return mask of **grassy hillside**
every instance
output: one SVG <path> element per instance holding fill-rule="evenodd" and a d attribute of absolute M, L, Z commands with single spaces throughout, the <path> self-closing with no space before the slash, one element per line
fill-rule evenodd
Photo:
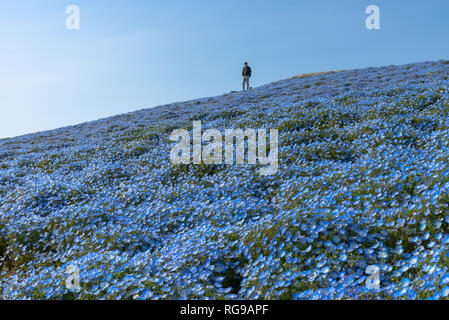
<path fill-rule="evenodd" d="M 70 127 L 0 141 L 0 295 L 5 299 L 21 298 L 44 299 L 147 299 L 214 298 L 319 299 L 350 298 L 443 298 L 449 295 L 449 60 L 407 65 L 313 74 L 272 83 L 245 93 L 240 92 L 149 109 Z M 260 177 L 255 166 L 171 166 L 169 159 L 172 143 L 168 140 L 171 130 L 178 128 L 191 129 L 193 120 L 201 120 L 204 128 L 279 128 L 279 172 L 274 176 Z M 81 290 L 73 293 L 65 288 L 65 269 L 71 263 L 80 267 Z M 379 290 L 366 288 L 366 268 L 376 264 L 381 270 Z"/>

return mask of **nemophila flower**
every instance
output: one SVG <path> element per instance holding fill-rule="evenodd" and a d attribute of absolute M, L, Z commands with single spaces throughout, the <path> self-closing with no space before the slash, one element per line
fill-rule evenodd
<path fill-rule="evenodd" d="M 443 297 L 448 297 L 449 295 L 449 287 L 447 286 L 445 287 L 440 291 L 440 295 Z"/>
<path fill-rule="evenodd" d="M 407 292 L 407 289 L 405 288 L 403 288 L 399 290 L 394 292 L 392 295 L 393 298 L 399 298 L 405 296 Z"/>
<path fill-rule="evenodd" d="M 407 278 L 403 278 L 401 281 L 401 286 L 403 287 L 407 287 L 411 284 L 411 280 Z"/>
<path fill-rule="evenodd" d="M 340 255 L 339 259 L 342 263 L 343 262 L 347 261 L 348 256 L 347 255 L 343 253 L 343 254 Z"/>
<path fill-rule="evenodd" d="M 449 274 L 445 274 L 440 280 L 440 285 L 443 286 L 449 284 Z"/>
<path fill-rule="evenodd" d="M 428 273 L 430 274 L 434 273 L 436 268 L 434 267 L 436 266 L 430 265 L 424 265 L 423 267 L 423 271 Z"/>

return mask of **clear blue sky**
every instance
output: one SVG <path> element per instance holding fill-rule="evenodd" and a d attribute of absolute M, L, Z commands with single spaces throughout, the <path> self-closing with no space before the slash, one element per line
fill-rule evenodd
<path fill-rule="evenodd" d="M 346 69 L 444 59 L 449 59 L 449 0 L 317 0 L 227 1 L 208 0 L 140 0 L 17 0 L 11 1 L 1 0 L 0 5 L 0 138 L 55 128 L 172 102 L 220 94 L 241 88 L 241 64 L 247 60 L 253 69 L 252 87 L 302 73 L 327 70 Z M 365 29 L 365 8 L 372 3 L 381 8 L 381 30 L 375 31 Z M 70 3 L 80 7 L 81 18 L 80 31 L 67 30 L 65 9 Z"/>

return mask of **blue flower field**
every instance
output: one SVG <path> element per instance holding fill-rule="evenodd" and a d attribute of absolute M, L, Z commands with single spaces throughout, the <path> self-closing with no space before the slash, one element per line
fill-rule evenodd
<path fill-rule="evenodd" d="M 233 92 L 220 96 L 167 105 L 64 128 L 0 141 L 0 296 L 4 299 L 441 299 L 449 297 L 449 60 L 405 65 L 303 75 L 269 84 L 246 92 Z M 202 120 L 203 129 L 251 128 L 279 129 L 279 172 L 272 176 L 260 176 L 256 165 L 172 165 L 169 158 L 172 145 L 169 134 L 176 128 L 192 129 L 193 120 Z M 80 269 L 80 290 L 67 290 L 65 270 L 71 264 Z M 378 266 L 380 283 L 374 288 L 367 286 L 369 266 Z"/>

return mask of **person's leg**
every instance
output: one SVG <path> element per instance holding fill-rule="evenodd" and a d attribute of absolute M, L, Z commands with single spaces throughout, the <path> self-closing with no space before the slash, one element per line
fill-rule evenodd
<path fill-rule="evenodd" d="M 246 90 L 250 89 L 249 88 L 249 77 L 245 76 L 244 78 L 243 85 L 243 89 L 245 92 L 245 84 L 246 86 Z"/>
<path fill-rule="evenodd" d="M 245 77 L 243 76 L 242 90 L 243 91 L 245 91 Z"/>
<path fill-rule="evenodd" d="M 245 91 L 245 86 L 247 89 L 246 83 L 247 85 L 247 78 L 245 75 L 243 78 L 243 91 Z"/>

